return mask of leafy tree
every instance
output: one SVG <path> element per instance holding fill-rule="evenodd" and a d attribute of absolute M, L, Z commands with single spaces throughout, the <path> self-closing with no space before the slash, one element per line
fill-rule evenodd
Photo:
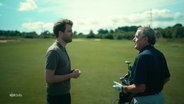
<path fill-rule="evenodd" d="M 37 38 L 38 36 L 36 32 L 34 31 L 32 32 L 24 32 L 22 33 L 24 38 Z"/>
<path fill-rule="evenodd" d="M 40 37 L 45 38 L 50 38 L 54 37 L 54 34 L 49 32 L 50 31 L 45 30 L 47 31 L 43 31 L 40 35 Z"/>
<path fill-rule="evenodd" d="M 164 30 L 165 32 L 163 37 L 166 38 L 171 39 L 173 37 L 172 34 L 172 28 L 170 27 L 168 27 Z"/>
<path fill-rule="evenodd" d="M 173 38 L 183 38 L 184 36 L 183 37 L 184 31 L 182 24 L 178 24 L 180 23 L 176 24 L 172 27 L 173 32 L 172 33 Z"/>
<path fill-rule="evenodd" d="M 95 35 L 93 31 L 91 29 L 88 36 L 87 34 L 87 38 L 95 38 Z"/>
<path fill-rule="evenodd" d="M 99 29 L 98 32 L 98 34 L 108 34 L 108 30 Z"/>

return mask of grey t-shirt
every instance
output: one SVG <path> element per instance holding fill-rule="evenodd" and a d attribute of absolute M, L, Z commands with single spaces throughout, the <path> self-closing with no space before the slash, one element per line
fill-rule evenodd
<path fill-rule="evenodd" d="M 56 41 L 56 42 L 51 45 L 48 49 L 46 55 L 46 70 L 55 70 L 55 75 L 62 75 L 69 74 L 71 70 L 71 66 L 69 57 L 65 49 L 60 43 Z M 66 94 L 70 92 L 70 79 L 57 83 L 51 84 L 47 84 L 47 94 L 50 95 L 59 95 Z"/>

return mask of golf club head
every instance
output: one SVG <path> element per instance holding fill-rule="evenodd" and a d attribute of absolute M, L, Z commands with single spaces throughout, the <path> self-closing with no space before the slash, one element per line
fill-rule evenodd
<path fill-rule="evenodd" d="M 127 64 L 131 64 L 131 62 L 126 60 L 125 63 Z"/>

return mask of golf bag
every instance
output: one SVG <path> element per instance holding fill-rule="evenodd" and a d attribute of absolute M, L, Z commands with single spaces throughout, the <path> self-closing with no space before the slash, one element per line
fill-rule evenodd
<path fill-rule="evenodd" d="M 132 84 L 132 67 L 130 66 L 129 65 L 131 62 L 129 61 L 125 61 L 126 64 L 128 64 L 128 73 L 123 77 L 120 77 L 120 81 L 122 82 L 122 85 L 128 85 Z M 124 93 L 123 91 L 119 93 L 119 99 L 118 104 L 130 104 L 131 101 L 133 96 L 131 93 L 125 92 Z"/>

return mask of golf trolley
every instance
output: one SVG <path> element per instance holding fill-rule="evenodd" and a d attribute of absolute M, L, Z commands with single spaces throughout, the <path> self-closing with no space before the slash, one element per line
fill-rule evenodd
<path fill-rule="evenodd" d="M 121 84 L 117 82 L 114 81 L 115 86 L 118 85 L 122 86 L 126 86 L 132 84 L 132 72 L 131 74 L 132 70 L 132 67 L 130 66 L 131 62 L 129 61 L 125 61 L 125 62 L 128 66 L 128 72 L 125 76 L 121 77 L 120 78 Z M 132 94 L 124 91 L 120 91 L 119 93 L 119 97 L 118 104 L 130 104 L 130 103 L 132 99 Z"/>

